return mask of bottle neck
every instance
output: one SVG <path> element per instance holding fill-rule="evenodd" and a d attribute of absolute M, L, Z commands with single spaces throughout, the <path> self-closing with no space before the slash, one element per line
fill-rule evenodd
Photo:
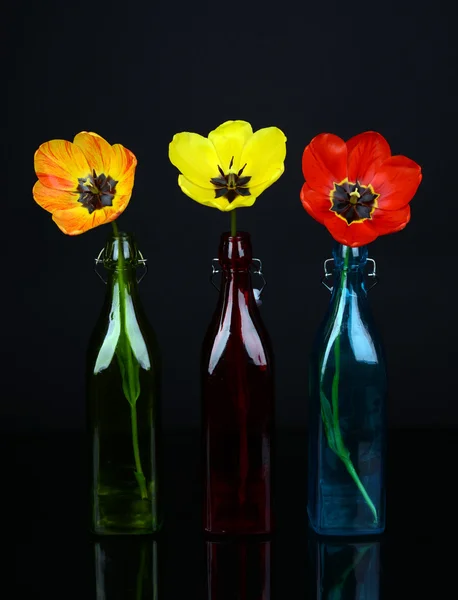
<path fill-rule="evenodd" d="M 110 294 L 113 294 L 113 289 L 117 286 L 123 285 L 125 290 L 127 291 L 129 295 L 134 296 L 136 295 L 138 291 L 137 274 L 135 269 L 131 268 L 124 268 L 122 271 L 118 268 L 110 271 L 107 276 L 107 287 Z"/>
<path fill-rule="evenodd" d="M 364 283 L 364 271 L 366 266 L 368 255 L 368 251 L 367 246 L 362 246 L 357 248 L 353 248 L 336 243 L 333 250 L 334 266 L 334 289 L 333 296 L 336 297 L 343 290 L 352 295 L 358 295 L 365 296 L 367 292 Z"/>
<path fill-rule="evenodd" d="M 222 277 L 221 294 L 223 297 L 232 294 L 234 302 L 249 304 L 255 303 L 252 286 L 250 268 L 252 261 L 252 252 L 250 236 L 247 232 L 237 232 L 237 236 L 233 236 L 229 233 L 222 234 L 219 249 L 219 261 L 222 272 Z M 234 294 L 235 290 L 239 293 Z"/>
<path fill-rule="evenodd" d="M 219 252 L 219 261 L 223 270 L 228 271 L 248 271 L 252 261 L 252 252 L 250 235 L 245 232 L 237 232 L 236 237 L 227 232 L 222 234 L 220 241 Z"/>
<path fill-rule="evenodd" d="M 123 286 L 126 291 L 131 295 L 135 295 L 137 291 L 137 270 L 139 263 L 139 254 L 134 237 L 130 234 L 119 232 L 119 234 L 113 234 L 109 236 L 104 250 L 103 263 L 107 273 L 107 279 L 108 293 L 113 295 L 113 289 L 117 286 Z"/>

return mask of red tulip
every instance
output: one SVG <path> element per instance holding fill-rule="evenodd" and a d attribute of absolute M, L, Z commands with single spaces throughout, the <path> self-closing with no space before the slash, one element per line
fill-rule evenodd
<path fill-rule="evenodd" d="M 369 131 L 358 135 L 345 142 L 336 135 L 324 133 L 316 136 L 304 150 L 302 161 L 303 173 L 306 181 L 303 186 L 300 195 L 302 203 L 307 212 L 320 223 L 325 225 L 335 240 L 347 246 L 356 247 L 370 243 L 379 236 L 401 230 L 406 226 L 410 219 L 410 202 L 415 194 L 422 178 L 420 165 L 405 156 L 392 156 L 390 148 L 384 137 L 378 133 Z"/>

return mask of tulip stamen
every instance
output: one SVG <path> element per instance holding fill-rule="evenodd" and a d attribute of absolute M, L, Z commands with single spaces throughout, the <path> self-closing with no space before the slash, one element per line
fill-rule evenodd
<path fill-rule="evenodd" d="M 215 198 L 225 197 L 230 202 L 234 201 L 237 196 L 250 196 L 250 191 L 247 185 L 251 179 L 251 176 L 242 176 L 243 171 L 247 165 L 247 163 L 239 170 L 237 174 L 230 171 L 232 169 L 234 161 L 234 157 L 232 157 L 229 166 L 229 171 L 226 175 L 220 165 L 218 165 L 218 170 L 221 176 L 213 178 L 209 181 L 215 186 Z"/>
<path fill-rule="evenodd" d="M 338 183 L 334 183 L 334 187 L 330 195 L 331 206 L 330 210 L 335 213 L 349 225 L 355 222 L 361 222 L 367 219 L 371 219 L 374 209 L 378 207 L 377 200 L 380 195 L 375 193 L 371 185 L 365 186 L 356 181 L 355 183 L 351 182 L 346 179 Z"/>
<path fill-rule="evenodd" d="M 78 178 L 78 185 L 76 191 L 80 193 L 78 200 L 88 211 L 90 215 L 94 210 L 98 210 L 107 206 L 113 206 L 113 200 L 116 193 L 116 186 L 118 182 L 103 173 L 98 176 L 94 169 L 91 174 L 83 178 Z"/>

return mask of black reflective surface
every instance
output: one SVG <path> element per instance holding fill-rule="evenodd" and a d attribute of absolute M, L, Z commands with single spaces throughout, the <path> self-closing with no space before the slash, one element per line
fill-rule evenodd
<path fill-rule="evenodd" d="M 276 533 L 271 538 L 222 541 L 205 539 L 200 528 L 199 438 L 197 431 L 167 432 L 165 440 L 166 474 L 166 520 L 163 532 L 155 538 L 91 538 L 86 529 L 83 440 L 81 435 L 70 433 L 22 436 L 2 435 L 0 446 L 3 458 L 2 475 L 3 536 L 4 548 L 15 550 L 15 575 L 4 570 L 2 598 L 21 598 L 123 600 L 148 598 L 158 600 L 259 600 L 308 598 L 332 600 L 377 600 L 381 598 L 456 598 L 457 549 L 457 499 L 454 491 L 458 453 L 458 431 L 393 431 L 389 436 L 387 532 L 379 538 L 352 540 L 317 539 L 306 527 L 306 439 L 304 431 L 279 431 L 277 444 Z"/>

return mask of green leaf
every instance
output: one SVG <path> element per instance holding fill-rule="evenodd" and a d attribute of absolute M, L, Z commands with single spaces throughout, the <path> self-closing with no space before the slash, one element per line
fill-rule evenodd
<path fill-rule="evenodd" d="M 121 371 L 123 390 L 125 396 L 131 406 L 135 405 L 140 395 L 140 381 L 139 374 L 140 368 L 138 362 L 133 354 L 129 341 L 124 331 L 121 331 L 116 349 L 116 353 Z"/>
<path fill-rule="evenodd" d="M 337 446 L 333 424 L 333 415 L 330 403 L 322 390 L 320 388 L 321 410 L 321 414 L 326 436 L 330 449 L 338 455 Z"/>

